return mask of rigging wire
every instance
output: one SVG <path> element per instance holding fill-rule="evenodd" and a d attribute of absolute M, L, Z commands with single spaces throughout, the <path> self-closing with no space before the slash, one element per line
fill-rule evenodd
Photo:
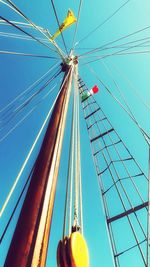
<path fill-rule="evenodd" d="M 77 94 L 77 126 L 77 161 L 78 169 L 77 167 L 78 173 L 78 192 L 79 196 L 78 200 L 80 205 L 79 210 L 80 208 L 80 230 L 82 235 L 83 233 L 83 211 L 82 194 L 82 184 L 81 167 L 81 155 L 80 138 L 80 125 L 79 108 L 79 93 L 78 76 L 78 70 L 76 67 L 75 72 L 74 78 L 75 84 L 75 86 Z"/>
<path fill-rule="evenodd" d="M 36 137 L 33 144 L 32 145 L 22 166 L 12 186 L 4 203 L 1 209 L 0 210 L 0 216 L 1 218 L 7 206 L 14 191 L 17 185 L 24 170 L 27 164 L 34 149 L 43 131 L 43 130 L 49 119 L 52 111 L 59 96 L 61 92 L 61 90 L 67 79 L 69 74 L 69 71 L 63 82 L 61 86 L 61 88 L 56 97 L 46 117 Z"/>
<path fill-rule="evenodd" d="M 72 207 L 73 191 L 73 183 L 74 167 L 74 162 L 75 146 L 75 100 L 73 100 L 72 115 L 72 129 L 71 146 L 71 156 L 70 154 L 71 161 L 70 159 L 71 164 L 70 169 L 70 195 L 69 216 L 69 225 L 68 230 L 69 228 L 69 233 L 71 233 L 72 223 Z"/>
<path fill-rule="evenodd" d="M 144 37 L 146 38 L 139 39 L 132 41 L 121 44 L 114 46 L 107 47 L 107 46 L 103 48 L 98 50 L 97 52 L 105 51 L 108 50 L 116 48 L 119 48 L 126 47 L 126 45 L 130 44 L 134 43 L 133 44 L 138 42 L 140 41 L 149 40 L 143 43 L 145 44 L 150 42 L 150 37 Z M 143 42 L 139 44 L 138 43 L 136 47 L 142 47 Z M 82 56 L 79 58 L 91 57 L 87 55 L 88 56 Z M 133 48 L 133 46 L 129 46 L 126 48 Z"/>
<path fill-rule="evenodd" d="M 54 38 L 52 41 L 52 35 L 49 31 L 48 28 L 46 31 L 51 41 L 56 48 L 63 62 L 65 61 L 66 54 L 64 53 L 55 41 Z"/>
<path fill-rule="evenodd" d="M 119 105 L 129 116 L 139 129 L 142 134 L 144 138 L 144 139 L 149 146 L 150 144 L 150 137 L 145 131 L 133 117 L 130 113 L 122 104 L 114 95 L 104 83 L 97 75 L 93 69 L 88 65 L 87 64 L 88 68 L 93 75 L 94 73 L 94 75 L 101 83 L 107 91 L 111 96 Z"/>
<path fill-rule="evenodd" d="M 83 0 L 80 0 L 78 11 L 77 20 L 74 33 L 73 37 L 72 46 L 70 53 L 71 53 L 72 50 L 73 52 L 75 45 L 75 41 L 77 33 L 77 31 L 79 23 L 80 15 L 83 2 Z"/>
<path fill-rule="evenodd" d="M 6 132 L 4 136 L 0 138 L 0 142 L 4 141 L 16 128 L 30 116 L 39 105 L 47 96 L 48 98 L 48 96 L 56 86 L 55 86 L 39 101 L 23 118 L 21 118 L 7 133 Z"/>
<path fill-rule="evenodd" d="M 30 174 L 29 174 L 27 179 L 18 198 L 16 203 L 12 211 L 9 219 L 0 237 L 0 244 L 1 244 L 7 232 L 9 226 L 14 216 L 15 212 L 16 211 L 25 191 L 31 180 L 32 174 L 34 169 L 34 165 L 32 169 L 30 172 Z"/>
<path fill-rule="evenodd" d="M 150 25 L 148 26 L 147 26 L 143 28 L 133 32 L 129 34 L 123 36 L 112 41 L 108 42 L 105 44 L 99 47 L 95 48 L 90 51 L 84 53 L 78 56 L 79 59 L 81 55 L 82 56 L 88 54 L 94 53 L 106 47 L 106 46 L 117 42 L 132 36 L 144 31 L 148 29 L 150 29 Z"/>
<path fill-rule="evenodd" d="M 28 40 L 32 40 L 33 41 L 29 36 L 28 38 L 23 35 L 19 35 L 11 33 L 1 32 L 0 31 L 1 36 L 16 38 Z M 49 44 L 52 36 L 48 30 L 49 29 L 45 29 L 39 26 L 36 27 L 40 28 L 43 32 L 47 33 L 47 37 L 49 37 L 48 39 L 46 38 L 37 38 L 40 40 L 48 44 Z M 31 26 L 34 31 L 36 29 L 34 28 L 33 27 L 33 26 L 27 23 L 20 22 L 16 21 L 11 21 L 10 19 L 10 22 L 12 22 L 16 24 L 20 25 L 21 28 L 30 28 L 31 30 Z M 56 47 L 57 51 L 59 51 L 59 55 L 64 59 L 65 55 L 63 52 L 58 46 L 54 40 L 53 40 L 52 44 Z M 2 25 L 2 24 L 6 26 L 9 26 L 8 23 L 7 23 L 2 20 L 0 20 L 0 25 Z M 52 51 L 56 52 L 55 50 Z M 8 34 L 9 36 L 6 35 Z"/>
<path fill-rule="evenodd" d="M 83 232 L 83 216 L 82 211 L 83 213 L 82 202 L 82 192 L 81 173 L 80 150 L 80 138 L 79 115 L 79 100 L 77 74 L 77 68 L 74 72 L 74 86 L 73 97 L 72 114 L 71 127 L 70 131 L 71 131 L 70 137 L 69 156 L 68 167 L 67 178 L 65 198 L 64 218 L 63 229 L 63 234 L 62 241 L 67 234 L 67 224 L 68 226 L 68 233 L 70 237 L 71 232 L 78 231 Z"/>
<path fill-rule="evenodd" d="M 38 30 L 32 26 L 34 25 L 32 25 L 28 23 L 22 22 L 11 20 L 10 21 L 10 22 L 15 23 L 17 26 L 17 23 L 20 27 L 25 28 L 31 28 L 35 30 Z M 0 20 L 0 25 L 10 26 L 7 24 L 7 23 L 2 20 Z M 40 29 L 44 32 L 46 32 L 46 29 L 45 29 L 40 26 L 38 26 L 36 27 Z"/>
<path fill-rule="evenodd" d="M 104 59 L 108 57 L 115 56 L 122 56 L 129 55 L 144 54 L 149 54 L 150 52 L 150 50 L 142 50 L 144 51 L 139 51 L 125 52 L 121 53 L 117 52 L 110 54 L 104 54 L 100 56 L 90 56 L 90 58 L 94 58 L 93 60 L 87 61 L 88 62 L 82 64 L 82 66 L 86 65 L 90 63 L 96 62 Z M 132 49 L 132 47 L 130 47 L 127 49 Z"/>
<path fill-rule="evenodd" d="M 9 0 L 4 0 L 6 1 L 10 4 L 8 4 L 5 2 L 1 0 L 0 1 L 1 2 L 6 5 L 17 13 L 18 13 L 27 21 L 38 31 L 48 39 L 50 43 L 50 40 L 48 36 L 37 26 L 20 10 L 19 9 L 13 2 Z M 51 50 L 55 52 L 58 52 L 56 51 L 47 45 L 44 45 L 47 47 Z"/>
<path fill-rule="evenodd" d="M 45 32 L 48 33 L 48 31 L 46 30 L 42 31 L 40 27 L 36 25 L 28 18 L 17 8 L 18 7 L 11 2 L 13 1 L 5 0 L 10 3 L 8 4 L 5 2 L 1 0 L 0 1 L 1 2 L 6 5 L 17 13 L 18 13 L 27 21 L 38 31 L 41 33 L 48 39 L 49 43 L 53 44 L 55 46 L 56 50 L 51 48 L 51 47 L 46 44 L 44 45 L 47 47 L 51 50 L 55 52 L 56 53 L 58 53 L 61 58 L 64 59 L 64 54 L 63 52 L 54 41 L 52 42 L 50 38 L 48 38 L 50 37 L 46 35 Z"/>
<path fill-rule="evenodd" d="M 107 55 L 102 56 L 95 60 L 90 61 L 82 65 L 86 65 L 86 64 L 101 60 L 102 59 L 112 56 L 118 55 L 122 55 L 123 53 L 122 52 L 126 51 L 133 48 L 137 47 L 139 45 L 136 45 L 132 46 L 130 48 L 126 48 L 122 50 L 117 51 Z M 147 41 L 143 42 L 142 41 L 141 45 L 147 43 Z"/>
<path fill-rule="evenodd" d="M 57 95 L 53 103 L 53 104 L 48 113 L 45 120 L 44 121 L 35 139 L 29 151 L 21 168 L 12 186 L 4 203 L 0 211 L 0 216 L 1 218 L 7 206 L 14 191 L 17 185 L 24 170 L 27 164 L 34 149 L 43 131 L 43 130 L 49 119 L 52 111 L 54 107 L 59 95 L 61 91 L 62 90 L 60 90 Z"/>
<path fill-rule="evenodd" d="M 146 40 L 149 40 L 149 41 L 145 42 L 148 43 L 150 42 L 150 41 L 149 38 L 150 40 L 150 35 L 149 37 L 142 38 L 135 40 L 126 42 L 122 44 L 111 47 L 106 47 L 100 50 L 101 51 L 106 50 L 112 48 L 122 47 L 123 46 L 134 43 Z M 138 44 L 139 46 L 142 44 Z"/>
<path fill-rule="evenodd" d="M 67 211 L 69 199 L 69 182 L 71 184 L 70 179 L 72 182 L 72 173 L 73 157 L 73 151 L 74 143 L 73 145 L 74 140 L 74 136 L 73 123 L 73 118 L 74 114 L 73 110 L 74 108 L 72 105 L 72 114 L 71 133 L 70 137 L 69 152 L 69 159 L 68 163 L 67 180 L 66 185 L 65 202 L 64 215 L 63 228 L 63 232 L 62 239 L 66 238 L 65 237 L 67 225 Z M 71 186 L 70 191 L 70 201 L 71 203 L 72 196 L 71 194 L 72 190 L 72 186 Z M 70 233 L 71 231 L 71 224 L 70 222 L 69 231 Z M 69 222 L 71 219 L 72 215 L 70 214 Z M 70 208 L 70 212 L 71 214 L 71 210 Z M 71 206 L 72 208 L 72 203 Z"/>
<path fill-rule="evenodd" d="M 106 47 L 106 51 L 108 49 L 120 48 L 122 47 L 126 47 L 128 46 L 124 44 L 124 45 L 121 44 L 117 46 L 111 46 L 113 47 L 109 46 L 111 47 Z M 96 49 L 91 47 L 92 48 L 82 48 L 84 47 L 80 48 L 82 47 L 78 48 L 78 50 L 85 50 Z M 149 47 L 150 45 L 149 44 L 145 45 L 140 45 L 137 47 Z M 103 51 L 104 50 L 105 52 L 105 48 L 99 51 Z M 148 44 L 150 42 L 150 41 L 147 41 Z M 148 40 L 150 37 L 147 37 Z M 82 57 L 83 56 L 79 57 L 82 58 Z"/>
<path fill-rule="evenodd" d="M 80 203 L 80 220 L 81 230 L 81 234 L 83 234 L 84 227 L 83 218 L 83 208 L 82 193 L 82 180 L 81 173 L 81 169 L 80 167 L 79 180 L 79 184 L 80 182 L 79 187 L 80 193 L 79 191 Z M 80 128 L 78 125 L 78 135 L 80 132 Z M 78 144 L 80 148 L 80 139 L 79 137 L 79 141 Z M 80 156 L 79 154 L 79 161 L 81 161 Z"/>
<path fill-rule="evenodd" d="M 51 0 L 51 2 L 53 9 L 57 22 L 59 29 L 60 27 L 60 25 L 58 17 L 55 6 L 53 0 Z M 62 31 L 61 32 L 60 30 L 62 39 L 67 55 L 68 55 L 68 52 L 64 37 Z"/>
<path fill-rule="evenodd" d="M 84 37 L 75 44 L 77 45 L 88 38 L 90 36 L 101 27 L 115 15 L 126 5 L 132 0 L 128 0 L 122 4 L 119 8 L 116 9 L 118 10 L 116 10 L 109 16 L 101 23 L 93 30 L 90 32 Z"/>
<path fill-rule="evenodd" d="M 150 108 L 143 98 L 138 92 L 135 87 L 123 72 L 121 72 L 121 70 L 117 68 L 115 64 L 114 63 L 110 63 L 112 64 L 114 69 L 116 69 L 116 70 L 119 74 L 120 75 L 126 80 L 130 87 L 133 91 L 135 94 L 143 104 L 145 107 L 146 108 L 147 108 L 149 112 L 150 110 Z"/>
<path fill-rule="evenodd" d="M 75 112 L 75 166 L 74 183 L 74 217 L 73 226 L 76 227 L 79 225 L 78 219 L 79 211 L 79 207 L 78 203 L 79 199 L 79 171 L 78 152 L 78 137 L 77 133 L 78 121 L 78 107 L 77 90 L 75 80 L 74 78 L 74 90 Z"/>
<path fill-rule="evenodd" d="M 139 54 L 143 54 L 150 53 L 150 50 L 145 50 L 141 51 L 135 51 L 122 53 L 118 53 L 115 55 L 129 55 L 132 54 L 130 55 Z"/>
<path fill-rule="evenodd" d="M 107 72 L 110 76 L 111 77 L 116 88 L 120 95 L 123 100 L 123 101 L 127 108 L 130 113 L 134 119 L 136 121 L 137 121 L 132 111 L 125 98 L 125 97 L 118 84 L 114 79 L 112 75 L 112 72 L 111 72 L 109 67 L 102 61 L 103 66 L 104 66 L 107 71 Z"/>
<path fill-rule="evenodd" d="M 31 34 L 27 32 L 18 26 L 11 22 L 7 19 L 1 16 L 0 17 L 0 18 L 6 22 L 10 25 L 22 32 L 36 41 L 46 47 L 50 49 L 51 50 L 57 52 L 55 50 L 51 48 L 46 44 L 41 41 L 37 38 L 35 37 Z"/>
<path fill-rule="evenodd" d="M 50 71 L 49 69 L 49 71 L 37 80 L 31 85 L 21 93 L 18 95 L 10 102 L 0 110 L 1 115 L 2 119 L 6 115 L 11 111 L 11 112 L 16 110 L 20 107 L 22 107 L 22 105 L 26 103 L 26 101 L 30 100 L 30 97 L 34 96 L 35 93 L 36 95 L 36 92 L 39 92 L 40 89 L 38 89 L 38 91 L 34 92 L 34 94 L 31 96 L 28 97 L 28 99 L 25 99 L 25 102 L 20 104 L 21 103 L 17 103 L 15 102 L 20 102 L 32 92 L 36 87 L 38 85 L 44 81 L 48 75 Z M 56 74 L 56 78 L 60 70 L 59 70 L 50 78 L 49 78 L 41 88 L 45 88 L 43 87 L 46 85 L 47 81 L 48 83 L 54 80 Z M 19 106 L 15 106 L 18 105 L 19 104 Z"/>
<path fill-rule="evenodd" d="M 0 32 L 0 36 L 8 38 L 18 39 L 21 40 L 32 41 L 36 41 L 32 39 L 32 38 L 24 36 L 25 35 L 21 35 L 8 32 Z M 48 41 L 46 39 L 42 38 L 38 38 L 39 40 L 45 42 L 43 43 L 48 43 Z"/>
<path fill-rule="evenodd" d="M 0 54 L 9 55 L 23 56 L 28 57 L 40 58 L 47 59 L 59 59 L 56 57 L 44 55 L 32 54 L 30 54 L 21 52 L 9 51 L 0 50 Z"/>
<path fill-rule="evenodd" d="M 6 126 L 13 119 L 27 106 L 28 106 L 31 101 L 47 87 L 61 72 L 60 70 L 58 73 L 57 73 L 47 81 L 46 82 L 44 85 L 30 96 L 20 105 L 11 112 L 4 117 L 2 121 L 1 120 L 2 126 L 0 127 L 0 131 L 2 131 Z M 54 88 L 53 87 L 51 91 L 53 91 Z M 3 122 L 4 119 L 4 124 Z"/>
<path fill-rule="evenodd" d="M 28 94 L 30 90 L 31 93 L 31 89 L 35 88 L 34 87 L 42 82 L 50 72 L 54 70 L 60 63 L 59 61 L 58 63 L 56 63 L 45 73 L 33 83 L 22 92 L 11 101 L 5 106 L 4 107 L 0 109 L 0 113 L 1 113 L 9 107 L 10 107 L 10 105 L 14 104 L 15 101 L 19 100 L 20 97 L 24 97 L 24 96 L 27 92 Z"/>

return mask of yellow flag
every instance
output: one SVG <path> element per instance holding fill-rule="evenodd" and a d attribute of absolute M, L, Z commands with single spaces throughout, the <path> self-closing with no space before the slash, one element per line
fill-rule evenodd
<path fill-rule="evenodd" d="M 51 38 L 51 40 L 54 40 L 57 36 L 61 34 L 62 30 L 63 31 L 77 21 L 77 20 L 74 14 L 71 10 L 68 10 L 67 16 L 63 22 L 60 26 L 59 28 Z"/>

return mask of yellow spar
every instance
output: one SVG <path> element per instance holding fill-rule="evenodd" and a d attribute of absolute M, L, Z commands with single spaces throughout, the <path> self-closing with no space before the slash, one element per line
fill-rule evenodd
<path fill-rule="evenodd" d="M 57 36 L 61 34 L 61 32 L 65 30 L 65 29 L 69 27 L 74 23 L 77 21 L 77 20 L 73 12 L 69 9 L 67 15 L 67 16 L 63 22 L 60 26 L 59 28 L 54 34 L 51 38 L 51 40 L 54 40 Z"/>

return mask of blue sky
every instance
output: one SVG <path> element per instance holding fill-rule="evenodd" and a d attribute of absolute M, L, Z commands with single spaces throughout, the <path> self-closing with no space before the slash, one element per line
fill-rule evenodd
<path fill-rule="evenodd" d="M 85 48 L 93 48 L 98 47 L 150 25 L 150 3 L 146 0 L 130 0 L 128 4 L 121 9 L 118 13 L 90 36 L 82 42 L 79 41 L 109 16 L 126 1 L 125 0 L 103 1 L 105 0 L 83 1 L 76 39 L 79 43 L 75 50 L 75 54 L 79 55 L 85 52 Z M 150 77 L 149 73 L 150 65 L 150 53 L 139 54 L 116 56 L 115 55 L 89 64 L 120 101 L 122 101 L 113 82 L 114 79 L 123 93 L 137 120 L 143 129 L 148 133 L 150 129 L 149 116 L 149 111 L 137 96 L 134 91 L 136 91 L 149 106 L 150 100 Z M 95 171 L 91 155 L 89 142 L 83 117 L 82 110 L 80 110 L 81 116 L 81 153 L 83 184 L 84 228 L 84 234 L 89 248 L 90 260 L 90 267 L 113 267 L 112 256 L 108 239 L 103 209 Z M 36 109 L 29 118 L 22 123 L 6 138 L 0 142 L 0 207 L 2 206 L 14 180 L 30 148 L 59 89 L 60 82 L 58 78 L 56 88 Z M 95 84 L 99 85 L 100 91 L 96 99 L 131 152 L 146 173 L 148 169 L 148 148 L 144 139 L 139 130 L 128 116 L 111 97 L 97 79 L 84 64 L 92 59 L 88 57 L 79 59 L 79 72 L 86 84 L 90 88 Z M 42 75 L 49 70 L 52 65 L 58 62 L 58 60 L 23 57 L 7 55 L 0 55 L 0 110 Z M 66 153 L 68 146 L 68 135 L 69 127 L 67 124 L 66 129 L 61 162 L 52 227 L 52 233 L 50 239 L 47 266 L 56 267 L 56 248 L 62 234 L 62 229 L 63 207 L 65 184 L 63 179 L 66 175 L 67 168 Z M 29 1 L 14 1 L 15 3 L 34 23 L 48 29 L 53 34 L 57 28 L 57 24 L 50 1 L 46 0 L 42 2 L 37 0 Z M 0 36 L 0 50 L 4 50 L 38 54 L 50 56 L 55 54 L 36 42 L 24 41 Z M 14 205 L 33 163 L 40 146 L 42 136 L 34 152 L 30 163 L 23 174 L 12 198 L 5 212 L 0 220 L 0 232 L 2 232 Z M 0 259 L 0 266 L 3 266 L 5 258 L 22 202 L 20 203 L 12 222 L 0 246 L 0 256 L 3 253 Z M 65 1 L 62 3 L 58 0 L 54 2 L 61 23 L 66 15 L 68 8 L 72 8 L 77 17 L 79 1 Z M 0 3 L 0 15 L 5 17 L 11 20 L 24 21 L 19 15 L 15 13 L 7 7 Z M 117 45 L 143 38 L 149 37 L 150 28 L 136 35 L 116 43 L 113 45 Z M 64 32 L 64 36 L 68 49 L 71 47 L 75 26 L 73 26 Z M 31 105 L 18 118 L 7 125 L 4 131 L 0 131 L 0 139 L 13 127 L 16 122 L 30 110 Z M 15 33 L 20 33 L 7 26 L 0 25 L 0 31 Z M 135 47 L 132 51 L 136 51 L 149 50 L 149 42 L 146 47 L 140 48 Z M 64 49 L 61 37 L 58 37 L 58 43 L 62 49 Z M 105 52 L 96 54 L 100 56 L 108 53 L 112 53 L 113 49 Z M 136 262 L 136 267 L 141 267 L 140 263 Z M 70 112 L 67 119 L 68 123 L 70 119 Z M 35 31 L 29 31 L 31 33 L 36 35 Z M 84 152 L 86 148 L 86 157 L 84 157 Z M 39 33 L 36 37 L 40 37 Z"/>

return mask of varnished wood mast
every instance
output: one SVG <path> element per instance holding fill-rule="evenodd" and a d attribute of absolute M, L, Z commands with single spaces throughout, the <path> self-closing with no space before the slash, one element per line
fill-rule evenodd
<path fill-rule="evenodd" d="M 45 266 L 47 251 L 50 228 L 52 216 L 55 195 L 58 172 L 59 167 L 61 150 L 66 118 L 70 92 L 70 86 L 72 79 L 71 66 L 65 73 L 64 77 L 65 81 L 61 92 L 57 100 L 44 138 L 35 166 L 32 177 L 25 199 L 18 221 L 4 265 L 6 267 L 43 267 Z"/>

